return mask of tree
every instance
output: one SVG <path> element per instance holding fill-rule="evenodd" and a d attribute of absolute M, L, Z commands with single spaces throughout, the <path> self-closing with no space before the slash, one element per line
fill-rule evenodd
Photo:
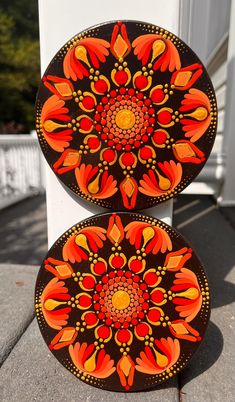
<path fill-rule="evenodd" d="M 37 2 L 35 0 L 30 2 L 23 0 L 16 0 L 10 1 L 1 0 L 0 19 L 0 132 L 2 133 L 11 131 L 27 133 L 34 128 L 34 106 L 36 94 L 40 78 L 39 48 L 38 31 Z"/>

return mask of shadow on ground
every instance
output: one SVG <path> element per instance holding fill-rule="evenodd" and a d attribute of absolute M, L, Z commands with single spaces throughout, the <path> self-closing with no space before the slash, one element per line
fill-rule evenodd
<path fill-rule="evenodd" d="M 40 265 L 43 258 L 47 251 L 47 238 L 46 215 L 46 211 L 45 196 L 37 196 L 21 202 L 0 212 L 0 239 L 1 243 L 0 252 L 0 263 L 20 264 L 29 265 Z"/>
<path fill-rule="evenodd" d="M 191 245 L 193 249 L 201 260 L 203 264 L 208 277 L 212 296 L 212 308 L 216 308 L 231 303 L 235 301 L 235 287 L 234 283 L 230 282 L 230 273 L 235 266 L 235 231 L 233 227 L 225 216 L 223 210 L 218 208 L 212 199 L 207 196 L 181 196 L 174 202 L 174 214 L 173 225 L 185 238 Z M 235 217 L 235 207 L 233 213 Z"/>
<path fill-rule="evenodd" d="M 214 323 L 210 321 L 207 329 L 206 334 L 201 346 L 196 352 L 189 364 L 180 374 L 180 388 L 184 385 L 190 381 L 208 370 L 219 358 L 223 350 L 224 341 L 222 333 L 218 327 Z"/>

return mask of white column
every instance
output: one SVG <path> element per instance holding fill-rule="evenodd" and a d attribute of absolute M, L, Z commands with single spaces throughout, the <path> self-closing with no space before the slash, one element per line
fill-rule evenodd
<path fill-rule="evenodd" d="M 42 75 L 50 61 L 58 50 L 72 37 L 84 29 L 89 27 L 106 21 L 128 19 L 144 21 L 161 26 L 177 35 L 179 31 L 179 12 L 180 0 L 147 0 L 143 1 L 137 0 L 92 0 L 88 1 L 74 0 L 39 0 L 40 45 L 41 49 L 41 70 Z M 66 190 L 64 186 L 60 183 L 48 166 L 46 166 L 47 213 L 48 219 L 48 229 L 49 247 L 68 228 L 78 222 L 96 213 L 108 212 L 108 210 L 93 206 L 79 199 Z M 145 210 L 147 214 L 161 219 L 170 224 L 172 219 L 172 210 L 173 200 L 155 207 Z"/>
<path fill-rule="evenodd" d="M 218 201 L 222 206 L 235 206 L 235 78 L 235 47 L 234 43 L 235 33 L 235 0 L 232 0 L 231 5 L 230 19 L 229 40 L 228 48 L 227 67 L 226 105 L 225 117 L 223 153 L 226 155 L 226 162 L 225 179 L 221 194 Z"/>

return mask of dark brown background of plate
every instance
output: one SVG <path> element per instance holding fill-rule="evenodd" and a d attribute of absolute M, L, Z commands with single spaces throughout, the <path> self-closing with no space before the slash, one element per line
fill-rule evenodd
<path fill-rule="evenodd" d="M 192 182 L 202 169 L 206 161 L 198 165 L 190 163 L 182 163 L 183 173 L 180 185 L 181 189 L 176 188 L 176 191 L 180 192 Z M 148 26 L 154 26 L 143 22 L 122 20 L 126 25 L 128 36 L 131 43 L 136 37 L 150 32 Z M 209 128 L 205 133 L 195 144 L 200 150 L 204 152 L 207 159 L 211 151 L 214 141 L 216 132 L 216 128 Z M 101 38 L 110 42 L 113 29 L 116 21 L 92 27 L 83 32 L 90 33 L 92 36 Z M 178 49 L 181 61 L 181 66 L 185 67 L 195 63 L 202 63 L 196 55 L 184 42 L 180 40 L 181 47 Z M 55 75 L 64 78 L 63 69 L 63 56 L 61 52 L 64 48 L 63 46 L 52 60 L 44 74 L 45 75 Z M 213 97 L 213 101 L 216 102 L 214 90 L 210 79 L 204 67 L 203 68 L 203 73 L 193 85 L 193 87 L 198 89 Z M 107 199 L 94 201 L 98 204 L 109 209 L 125 210 L 119 190 L 113 196 Z M 153 206 L 163 201 L 160 197 L 150 197 L 138 192 L 137 201 L 134 210 L 139 210 Z M 183 91 L 175 90 L 173 94 L 164 105 L 157 106 L 152 105 L 157 111 L 162 107 L 170 107 L 174 110 L 178 110 L 184 95 L 188 91 Z M 82 196 L 76 183 L 74 170 L 61 175 L 56 175 L 66 186 L 76 194 Z M 111 53 L 106 60 L 106 62 L 100 65 L 99 71 L 109 79 L 111 84 L 111 89 L 116 88 L 110 78 L 111 71 L 117 61 Z M 58 159 L 61 154 L 52 150 L 48 145 L 44 145 L 45 141 L 39 141 L 44 155 L 51 168 Z M 169 83 L 172 75 L 168 70 L 163 73 L 157 70 L 152 77 L 153 79 L 152 87 L 159 84 Z M 36 108 L 40 109 L 44 103 L 52 94 L 41 82 L 38 93 L 36 104 Z M 133 76 L 135 72 L 141 70 L 142 66 L 141 62 L 133 55 L 133 49 L 125 59 Z M 65 106 L 70 108 L 70 114 L 74 118 L 81 114 L 86 114 L 92 117 L 95 112 L 87 113 L 79 109 L 77 104 L 73 99 L 65 102 Z M 161 162 L 172 159 L 177 162 L 171 150 L 156 147 L 157 161 Z M 76 82 L 71 80 L 74 86 L 75 90 L 90 91 L 90 79 L 87 77 Z M 112 174 L 119 184 L 124 178 L 121 167 L 117 163 L 109 167 L 109 173 Z M 172 127 L 166 128 L 170 135 L 176 139 L 184 139 L 182 127 L 179 123 Z M 83 155 L 82 162 L 96 166 L 99 162 L 99 152 L 92 154 Z M 138 182 L 147 171 L 146 167 L 140 163 L 137 163 L 133 176 Z M 73 139 L 70 143 L 70 148 L 76 148 L 82 143 L 79 139 L 79 132 L 74 132 Z M 138 149 L 132 148 L 132 152 L 138 154 Z M 152 145 L 151 139 L 144 145 Z M 103 148 L 107 146 L 101 139 Z M 143 92 L 146 96 L 149 92 L 149 90 Z M 102 96 L 97 96 L 98 103 Z M 156 123 L 154 128 L 161 128 Z M 119 156 L 123 151 L 118 151 Z M 129 83 L 128 88 L 133 87 Z M 177 127 L 181 128 L 181 130 L 177 130 Z M 83 139 L 85 135 L 80 135 Z"/>
<path fill-rule="evenodd" d="M 162 377 L 158 375 L 148 375 L 135 371 L 134 384 L 129 391 L 138 391 L 150 388 L 164 381 Z M 203 307 L 190 324 L 194 328 L 199 331 L 201 337 L 203 338 L 209 319 L 210 313 L 210 305 L 207 309 Z M 180 355 L 181 359 L 180 366 L 184 367 L 202 342 L 192 342 L 184 340 L 180 340 L 181 351 Z M 205 273 L 202 264 L 194 252 L 193 253 L 191 259 L 186 262 L 185 266 L 195 273 L 199 282 L 200 286 L 205 286 Z M 167 232 L 171 238 L 174 251 L 186 246 L 191 247 L 176 230 L 160 221 L 155 219 Z M 100 381 L 99 385 L 94 385 L 100 388 L 115 391 L 126 391 L 121 385 L 118 374 L 115 372 L 108 378 Z M 108 223 L 111 213 L 94 216 L 79 223 L 77 227 L 81 228 L 81 224 L 88 227 L 93 225 L 108 228 Z M 49 251 L 45 258 L 52 257 L 56 259 L 62 260 L 62 248 L 69 235 L 68 233 L 63 239 L 63 235 L 56 241 Z M 154 220 L 153 218 L 135 213 L 116 212 L 120 216 L 124 226 L 133 221 Z M 148 254 L 146 257 L 146 269 L 161 266 L 163 266 L 167 252 L 162 255 L 159 251 L 158 255 Z M 36 293 L 48 283 L 54 276 L 50 272 L 46 271 L 42 265 L 39 272 L 36 284 Z M 121 357 L 119 349 L 114 340 L 110 340 L 105 346 L 105 351 L 110 354 L 116 363 Z M 40 327 L 43 337 L 47 345 L 49 344 L 58 331 L 49 328 L 45 321 Z M 141 350 L 144 350 L 144 342 L 138 341 L 133 334 L 133 340 L 129 353 L 134 361 Z M 158 326 L 156 327 L 152 326 L 153 334 L 154 338 L 158 339 L 169 336 L 175 339 L 167 327 Z M 164 313 L 169 316 L 170 321 L 181 318 L 175 311 L 173 303 L 169 301 L 162 306 Z M 96 340 L 94 334 L 94 328 L 79 334 L 75 341 L 92 343 Z M 68 346 L 59 350 L 52 352 L 57 359 L 64 365 L 71 359 L 68 352 Z M 171 272 L 163 276 L 162 282 L 158 285 L 169 291 L 176 273 Z M 108 240 L 106 240 L 102 249 L 98 250 L 99 257 L 103 257 L 107 261 L 112 251 L 111 252 L 112 243 Z M 122 250 L 126 256 L 128 258 L 135 254 L 135 248 L 125 239 L 121 242 Z M 85 310 L 79 310 L 75 308 L 71 311 L 67 326 L 73 326 Z M 89 261 L 83 261 L 80 263 L 71 264 L 75 272 L 80 271 L 85 273 L 89 273 Z M 83 291 L 72 278 L 64 281 L 69 290 L 70 295 L 72 288 L 75 294 Z M 109 268 L 107 272 L 114 271 Z M 142 279 L 143 272 L 140 276 Z"/>

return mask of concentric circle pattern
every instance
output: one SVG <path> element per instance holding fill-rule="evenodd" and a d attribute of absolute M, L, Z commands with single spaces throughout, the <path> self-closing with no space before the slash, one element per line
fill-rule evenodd
<path fill-rule="evenodd" d="M 191 49 L 173 34 L 159 27 L 131 21 L 104 24 L 85 31 L 71 39 L 55 56 L 45 73 L 40 86 L 36 107 L 36 127 L 41 147 L 48 162 L 55 173 L 69 189 L 87 200 L 108 208 L 123 210 L 143 209 L 169 199 L 181 191 L 192 181 L 202 168 L 211 150 L 216 132 L 217 118 L 216 102 L 213 87 L 203 65 Z"/>
<path fill-rule="evenodd" d="M 122 212 L 95 216 L 74 226 L 57 240 L 44 260 L 37 279 L 35 301 L 36 315 L 44 340 L 57 359 L 73 374 L 84 382 L 103 389 L 119 391 L 131 391 L 147 389 L 168 379 L 179 372 L 188 362 L 194 352 L 201 343 L 209 317 L 210 308 L 208 283 L 203 269 L 196 255 L 175 230 L 158 220 L 134 213 L 129 214 Z"/>

